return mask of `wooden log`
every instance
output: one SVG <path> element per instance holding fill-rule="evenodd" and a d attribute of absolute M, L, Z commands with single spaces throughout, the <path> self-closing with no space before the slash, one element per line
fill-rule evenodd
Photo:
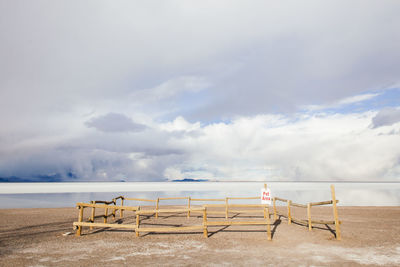
<path fill-rule="evenodd" d="M 203 213 L 203 236 L 206 238 L 208 238 L 207 220 L 207 210 L 208 209 L 204 208 Z"/>
<path fill-rule="evenodd" d="M 312 227 L 311 212 L 311 206 L 309 202 L 307 205 L 307 211 L 308 221 L 308 225 L 309 231 L 312 231 Z"/>
<path fill-rule="evenodd" d="M 288 200 L 287 203 L 287 212 L 288 224 L 291 224 L 291 207 L 290 209 L 291 204 L 291 200 Z"/>
<path fill-rule="evenodd" d="M 335 222 L 336 238 L 337 240 L 341 240 L 340 224 L 339 221 L 337 208 L 336 204 L 337 202 L 335 194 L 335 189 L 333 183 L 331 186 L 331 191 L 333 206 L 333 213 Z"/>
<path fill-rule="evenodd" d="M 83 215 L 84 207 L 79 207 L 79 211 L 78 222 L 82 222 L 83 218 Z M 82 230 L 82 226 L 78 226 L 78 229 L 76 234 L 77 236 L 81 236 Z"/>
<path fill-rule="evenodd" d="M 73 225 L 76 226 L 85 226 L 94 227 L 115 228 L 132 229 L 136 229 L 136 227 L 135 225 L 121 224 L 100 223 L 82 222 L 74 222 Z"/>
<path fill-rule="evenodd" d="M 173 227 L 159 227 L 137 228 L 136 230 L 139 232 L 173 232 L 184 231 L 199 230 L 203 230 L 203 225 L 199 225 L 195 226 L 191 226 Z"/>
<path fill-rule="evenodd" d="M 273 200 L 273 204 L 274 218 L 275 222 L 277 219 L 277 214 L 276 203 L 276 199 L 274 196 Z"/>

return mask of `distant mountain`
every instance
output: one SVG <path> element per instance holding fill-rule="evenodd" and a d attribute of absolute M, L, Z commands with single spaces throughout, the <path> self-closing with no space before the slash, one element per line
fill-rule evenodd
<path fill-rule="evenodd" d="M 66 180 L 65 178 L 74 179 L 78 178 L 72 173 L 70 172 L 65 175 L 68 177 L 63 177 L 62 175 L 58 173 L 47 175 L 38 175 L 26 178 L 19 177 L 15 176 L 5 177 L 0 177 L 0 183 L 9 182 L 16 183 L 37 182 L 61 182 Z"/>
<path fill-rule="evenodd" d="M 206 179 L 196 179 L 187 178 L 183 179 L 177 180 L 172 180 L 172 182 L 206 182 L 210 180 Z"/>

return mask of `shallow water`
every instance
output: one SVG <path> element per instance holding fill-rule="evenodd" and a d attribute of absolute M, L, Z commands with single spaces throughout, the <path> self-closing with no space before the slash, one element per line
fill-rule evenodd
<path fill-rule="evenodd" d="M 120 195 L 131 197 L 155 199 L 159 197 L 189 196 L 193 198 L 218 198 L 252 196 L 259 196 L 264 183 L 260 182 L 135 182 L 113 183 L 94 183 L 0 183 L 0 208 L 34 208 L 57 207 L 72 207 L 78 202 L 87 202 L 91 200 L 109 200 Z M 400 206 L 400 183 L 373 183 L 335 182 L 336 198 L 340 200 L 339 204 L 347 206 Z M 290 199 L 294 202 L 301 203 L 322 201 L 331 199 L 330 182 L 271 182 L 267 184 L 271 191 L 273 196 Z M 164 201 L 165 204 L 182 204 L 188 202 L 185 200 Z M 248 200 L 249 203 L 258 203 L 258 200 Z M 138 205 L 138 203 L 131 202 L 132 205 Z"/>

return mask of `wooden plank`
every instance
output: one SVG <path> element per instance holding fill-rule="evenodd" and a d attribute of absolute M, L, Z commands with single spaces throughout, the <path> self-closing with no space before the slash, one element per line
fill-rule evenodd
<path fill-rule="evenodd" d="M 265 211 L 263 210 L 258 210 L 252 209 L 254 210 L 229 210 L 229 213 L 262 213 Z"/>
<path fill-rule="evenodd" d="M 203 225 L 199 225 L 195 226 L 191 226 L 173 227 L 147 227 L 149 228 L 143 227 L 137 228 L 136 231 L 141 232 L 171 232 L 186 231 L 199 230 L 203 230 Z"/>
<path fill-rule="evenodd" d="M 229 204 L 228 207 L 249 207 L 258 208 L 256 207 L 261 208 L 268 207 L 268 204 Z"/>
<path fill-rule="evenodd" d="M 303 208 L 307 208 L 307 205 L 295 203 L 291 202 L 291 206 L 294 206 Z"/>
<path fill-rule="evenodd" d="M 276 203 L 276 199 L 274 196 L 273 201 L 273 206 L 274 216 L 274 220 L 277 220 L 277 214 Z"/>
<path fill-rule="evenodd" d="M 224 214 L 225 216 L 226 212 L 224 211 L 217 211 L 207 210 L 207 214 Z M 202 213 L 202 211 L 193 211 L 192 209 L 191 213 Z"/>
<path fill-rule="evenodd" d="M 74 222 L 73 225 L 76 226 L 82 226 L 99 227 L 116 228 L 132 229 L 136 229 L 136 226 L 134 225 L 122 224 L 118 224 L 100 223 L 82 222 Z"/>
<path fill-rule="evenodd" d="M 279 198 L 280 197 L 275 197 L 275 199 L 279 201 L 285 202 L 289 201 L 287 199 Z"/>
<path fill-rule="evenodd" d="M 95 207 L 92 207 L 91 217 L 90 221 L 93 223 L 94 223 L 95 215 Z M 90 231 L 91 230 L 94 228 L 90 227 Z M 92 204 L 94 204 L 93 202 Z"/>
<path fill-rule="evenodd" d="M 135 231 L 136 233 L 136 237 L 139 237 L 139 230 L 138 232 L 140 221 L 140 215 L 138 214 L 136 214 L 136 231 Z"/>
<path fill-rule="evenodd" d="M 135 211 L 139 208 L 138 207 L 132 206 L 118 206 L 101 204 L 97 204 L 83 203 L 80 202 L 75 205 L 78 207 L 80 206 L 85 207 L 91 207 L 100 208 L 117 209 L 121 209 L 126 210 Z"/>
<path fill-rule="evenodd" d="M 207 226 L 216 226 L 233 225 L 265 225 L 268 223 L 265 221 L 232 221 L 228 220 L 230 221 L 207 221 Z"/>
<path fill-rule="evenodd" d="M 228 199 L 233 200 L 243 200 L 256 199 L 260 199 L 260 197 L 228 197 Z"/>
<path fill-rule="evenodd" d="M 126 200 L 136 201 L 151 202 L 157 202 L 157 200 L 148 199 L 136 198 L 123 198 Z"/>
<path fill-rule="evenodd" d="M 221 202 L 226 200 L 224 199 L 195 199 L 191 198 L 191 201 L 221 201 Z"/>
<path fill-rule="evenodd" d="M 340 224 L 339 221 L 337 208 L 336 204 L 337 202 L 335 194 L 335 189 L 333 183 L 331 186 L 331 191 L 333 206 L 333 213 L 335 222 L 336 238 L 337 240 L 341 240 Z"/>
<path fill-rule="evenodd" d="M 108 212 L 108 208 L 105 208 L 104 219 L 104 223 L 107 223 Z"/>
<path fill-rule="evenodd" d="M 123 209 L 120 209 L 120 218 L 123 218 Z M 121 201 L 121 206 L 124 206 L 124 198 L 122 198 Z"/>
<path fill-rule="evenodd" d="M 183 209 L 161 209 L 155 210 L 157 209 L 151 210 L 140 210 L 136 211 L 136 214 L 140 214 L 141 215 L 145 214 L 158 213 L 174 213 L 183 212 L 187 212 L 190 210 L 191 212 L 194 211 L 203 211 L 204 208 L 193 208 L 189 209 L 185 208 L 181 208 Z"/>
<path fill-rule="evenodd" d="M 315 202 L 310 203 L 311 205 L 311 206 L 326 205 L 333 204 L 333 201 L 331 200 L 327 201 Z M 336 204 L 337 203 L 340 201 L 336 200 Z"/>
<path fill-rule="evenodd" d="M 291 224 L 291 207 L 290 209 L 291 204 L 291 200 L 288 200 L 287 203 L 287 212 L 288 224 Z"/>
<path fill-rule="evenodd" d="M 159 200 L 177 200 L 184 199 L 188 199 L 188 197 L 168 197 L 166 198 L 159 198 Z"/>
<path fill-rule="evenodd" d="M 114 204 L 114 201 L 105 201 L 98 200 L 94 201 L 91 201 L 95 203 L 93 204 L 106 204 L 107 205 Z"/>

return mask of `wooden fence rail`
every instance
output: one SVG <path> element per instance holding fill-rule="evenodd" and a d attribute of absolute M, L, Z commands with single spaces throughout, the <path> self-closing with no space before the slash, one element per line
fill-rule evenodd
<path fill-rule="evenodd" d="M 139 232 L 157 232 L 184 231 L 202 229 L 205 236 L 209 236 L 207 226 L 226 225 L 254 225 L 258 224 L 267 226 L 268 239 L 271 239 L 270 226 L 270 219 L 269 206 L 265 204 L 237 204 L 229 203 L 229 200 L 239 200 L 260 199 L 260 197 L 227 197 L 223 199 L 213 198 L 170 197 L 157 198 L 156 200 L 139 198 L 131 198 L 120 196 L 110 201 L 93 201 L 90 203 L 76 203 L 79 210 L 78 222 L 72 224 L 78 228 L 77 235 L 81 235 L 82 226 L 97 227 L 102 227 L 134 229 L 138 237 Z M 334 224 L 336 239 L 341 241 L 340 223 L 336 204 L 340 201 L 336 200 L 334 185 L 331 185 L 331 192 L 332 200 L 303 204 L 295 203 L 290 200 L 278 197 L 273 197 L 273 212 L 275 222 L 280 215 L 287 218 L 289 225 L 292 222 L 307 224 L 309 231 L 312 231 L 313 224 Z M 191 226 L 166 228 L 167 227 L 140 227 L 140 216 L 146 214 L 154 214 L 157 219 L 159 213 L 187 213 L 188 219 L 191 213 L 203 213 L 203 224 Z M 118 209 L 120 213 L 122 219 L 124 210 L 132 211 L 136 212 L 136 225 L 116 224 L 107 223 L 107 218 L 109 217 L 108 210 L 112 210 L 112 215 L 115 220 L 115 214 Z M 312 219 L 311 212 L 311 207 L 321 205 L 333 205 L 333 214 L 334 220 L 318 220 Z M 230 213 L 263 213 L 265 221 L 246 221 L 228 220 Z M 169 209 L 160 209 L 160 200 L 188 200 L 187 208 Z M 144 210 L 140 210 L 140 206 L 124 206 L 124 200 L 151 202 L 155 202 L 155 209 Z M 307 219 L 293 218 L 292 211 L 292 207 L 307 208 Z M 94 222 L 96 208 L 104 208 L 105 210 L 103 223 Z M 210 221 L 206 218 L 211 214 L 225 214 L 225 220 L 221 221 Z M 277 211 L 276 201 L 286 202 L 287 210 L 285 214 Z M 92 212 L 88 222 L 83 222 L 83 212 L 84 208 L 92 208 Z M 222 204 L 205 204 L 200 207 L 191 207 L 191 202 L 225 202 Z M 121 199 L 121 205 L 117 205 L 117 199 Z M 223 208 L 226 210 L 213 210 L 213 208 Z"/>

